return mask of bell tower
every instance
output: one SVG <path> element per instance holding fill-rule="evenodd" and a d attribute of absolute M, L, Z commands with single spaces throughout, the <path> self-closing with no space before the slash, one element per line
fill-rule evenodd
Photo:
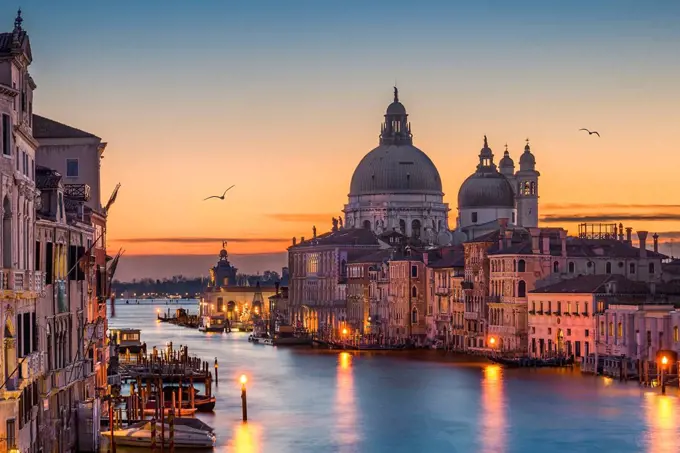
<path fill-rule="evenodd" d="M 530 149 L 529 139 L 527 138 L 524 152 L 520 158 L 520 169 L 515 175 L 515 179 L 517 184 L 516 201 L 516 207 L 518 219 L 517 224 L 526 228 L 538 226 L 538 181 L 540 174 L 535 168 L 535 158 Z"/>

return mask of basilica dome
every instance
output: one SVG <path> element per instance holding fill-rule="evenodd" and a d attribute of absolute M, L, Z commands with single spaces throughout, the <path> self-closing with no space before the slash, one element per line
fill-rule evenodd
<path fill-rule="evenodd" d="M 480 162 L 477 167 L 477 171 L 467 178 L 460 187 L 458 195 L 458 209 L 473 208 L 514 208 L 515 202 L 513 189 L 511 184 L 505 176 L 499 173 L 493 161 L 493 155 L 492 151 L 488 146 L 486 136 L 484 138 L 484 144 L 479 156 Z"/>
<path fill-rule="evenodd" d="M 429 157 L 421 150 L 413 146 L 412 137 L 408 115 L 404 106 L 399 100 L 398 91 L 395 86 L 393 102 L 388 106 L 385 115 L 385 120 L 381 127 L 380 144 L 363 158 L 355 170 L 351 180 L 349 196 L 379 194 L 404 193 L 442 195 L 442 185 L 439 172 Z"/>
<path fill-rule="evenodd" d="M 381 145 L 369 152 L 361 161 L 354 172 L 351 181 L 350 192 L 351 196 L 382 193 L 423 193 L 442 194 L 442 185 L 439 173 L 435 165 L 427 155 L 415 146 L 408 144 L 400 145 Z"/>
<path fill-rule="evenodd" d="M 461 186 L 458 195 L 458 204 L 459 208 L 476 208 L 495 207 L 514 208 L 514 195 L 512 187 L 510 183 L 505 176 L 497 172 L 478 172 L 468 177 Z"/>

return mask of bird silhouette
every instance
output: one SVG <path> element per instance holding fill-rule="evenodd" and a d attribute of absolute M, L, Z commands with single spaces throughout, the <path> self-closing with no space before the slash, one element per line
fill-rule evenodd
<path fill-rule="evenodd" d="M 583 128 L 582 128 L 578 130 L 581 131 L 586 131 L 590 134 L 588 135 L 596 134 L 599 138 L 600 136 L 600 134 L 596 131 L 591 131 L 587 129 Z"/>
<path fill-rule="evenodd" d="M 205 201 L 212 198 L 217 198 L 223 200 L 225 199 L 225 196 L 227 192 L 228 191 L 232 188 L 236 186 L 234 184 L 224 191 L 224 193 L 220 196 L 210 196 L 204 199 L 203 201 Z"/>

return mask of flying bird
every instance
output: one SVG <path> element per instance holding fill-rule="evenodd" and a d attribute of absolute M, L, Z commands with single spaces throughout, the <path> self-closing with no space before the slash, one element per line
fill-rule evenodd
<path fill-rule="evenodd" d="M 581 131 L 586 131 L 590 134 L 588 135 L 596 134 L 599 138 L 600 136 L 600 134 L 596 131 L 591 131 L 587 129 L 583 128 L 582 128 L 578 130 Z"/>
<path fill-rule="evenodd" d="M 236 185 L 232 185 L 228 189 L 227 188 L 221 196 L 210 196 L 204 199 L 203 201 L 205 201 L 212 198 L 217 198 L 223 200 L 225 199 L 225 196 L 227 192 L 228 191 Z"/>

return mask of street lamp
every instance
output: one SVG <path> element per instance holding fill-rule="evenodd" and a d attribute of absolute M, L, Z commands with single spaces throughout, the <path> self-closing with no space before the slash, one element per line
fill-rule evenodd
<path fill-rule="evenodd" d="M 660 372 L 661 384 L 661 393 L 665 395 L 666 388 L 665 390 L 666 385 L 665 382 L 665 369 L 668 363 L 668 357 L 664 355 L 661 359 L 661 368 Z"/>
<path fill-rule="evenodd" d="M 247 378 L 245 374 L 242 374 L 240 377 L 241 388 L 242 410 L 242 416 L 243 422 L 247 422 L 247 403 L 246 386 Z"/>

